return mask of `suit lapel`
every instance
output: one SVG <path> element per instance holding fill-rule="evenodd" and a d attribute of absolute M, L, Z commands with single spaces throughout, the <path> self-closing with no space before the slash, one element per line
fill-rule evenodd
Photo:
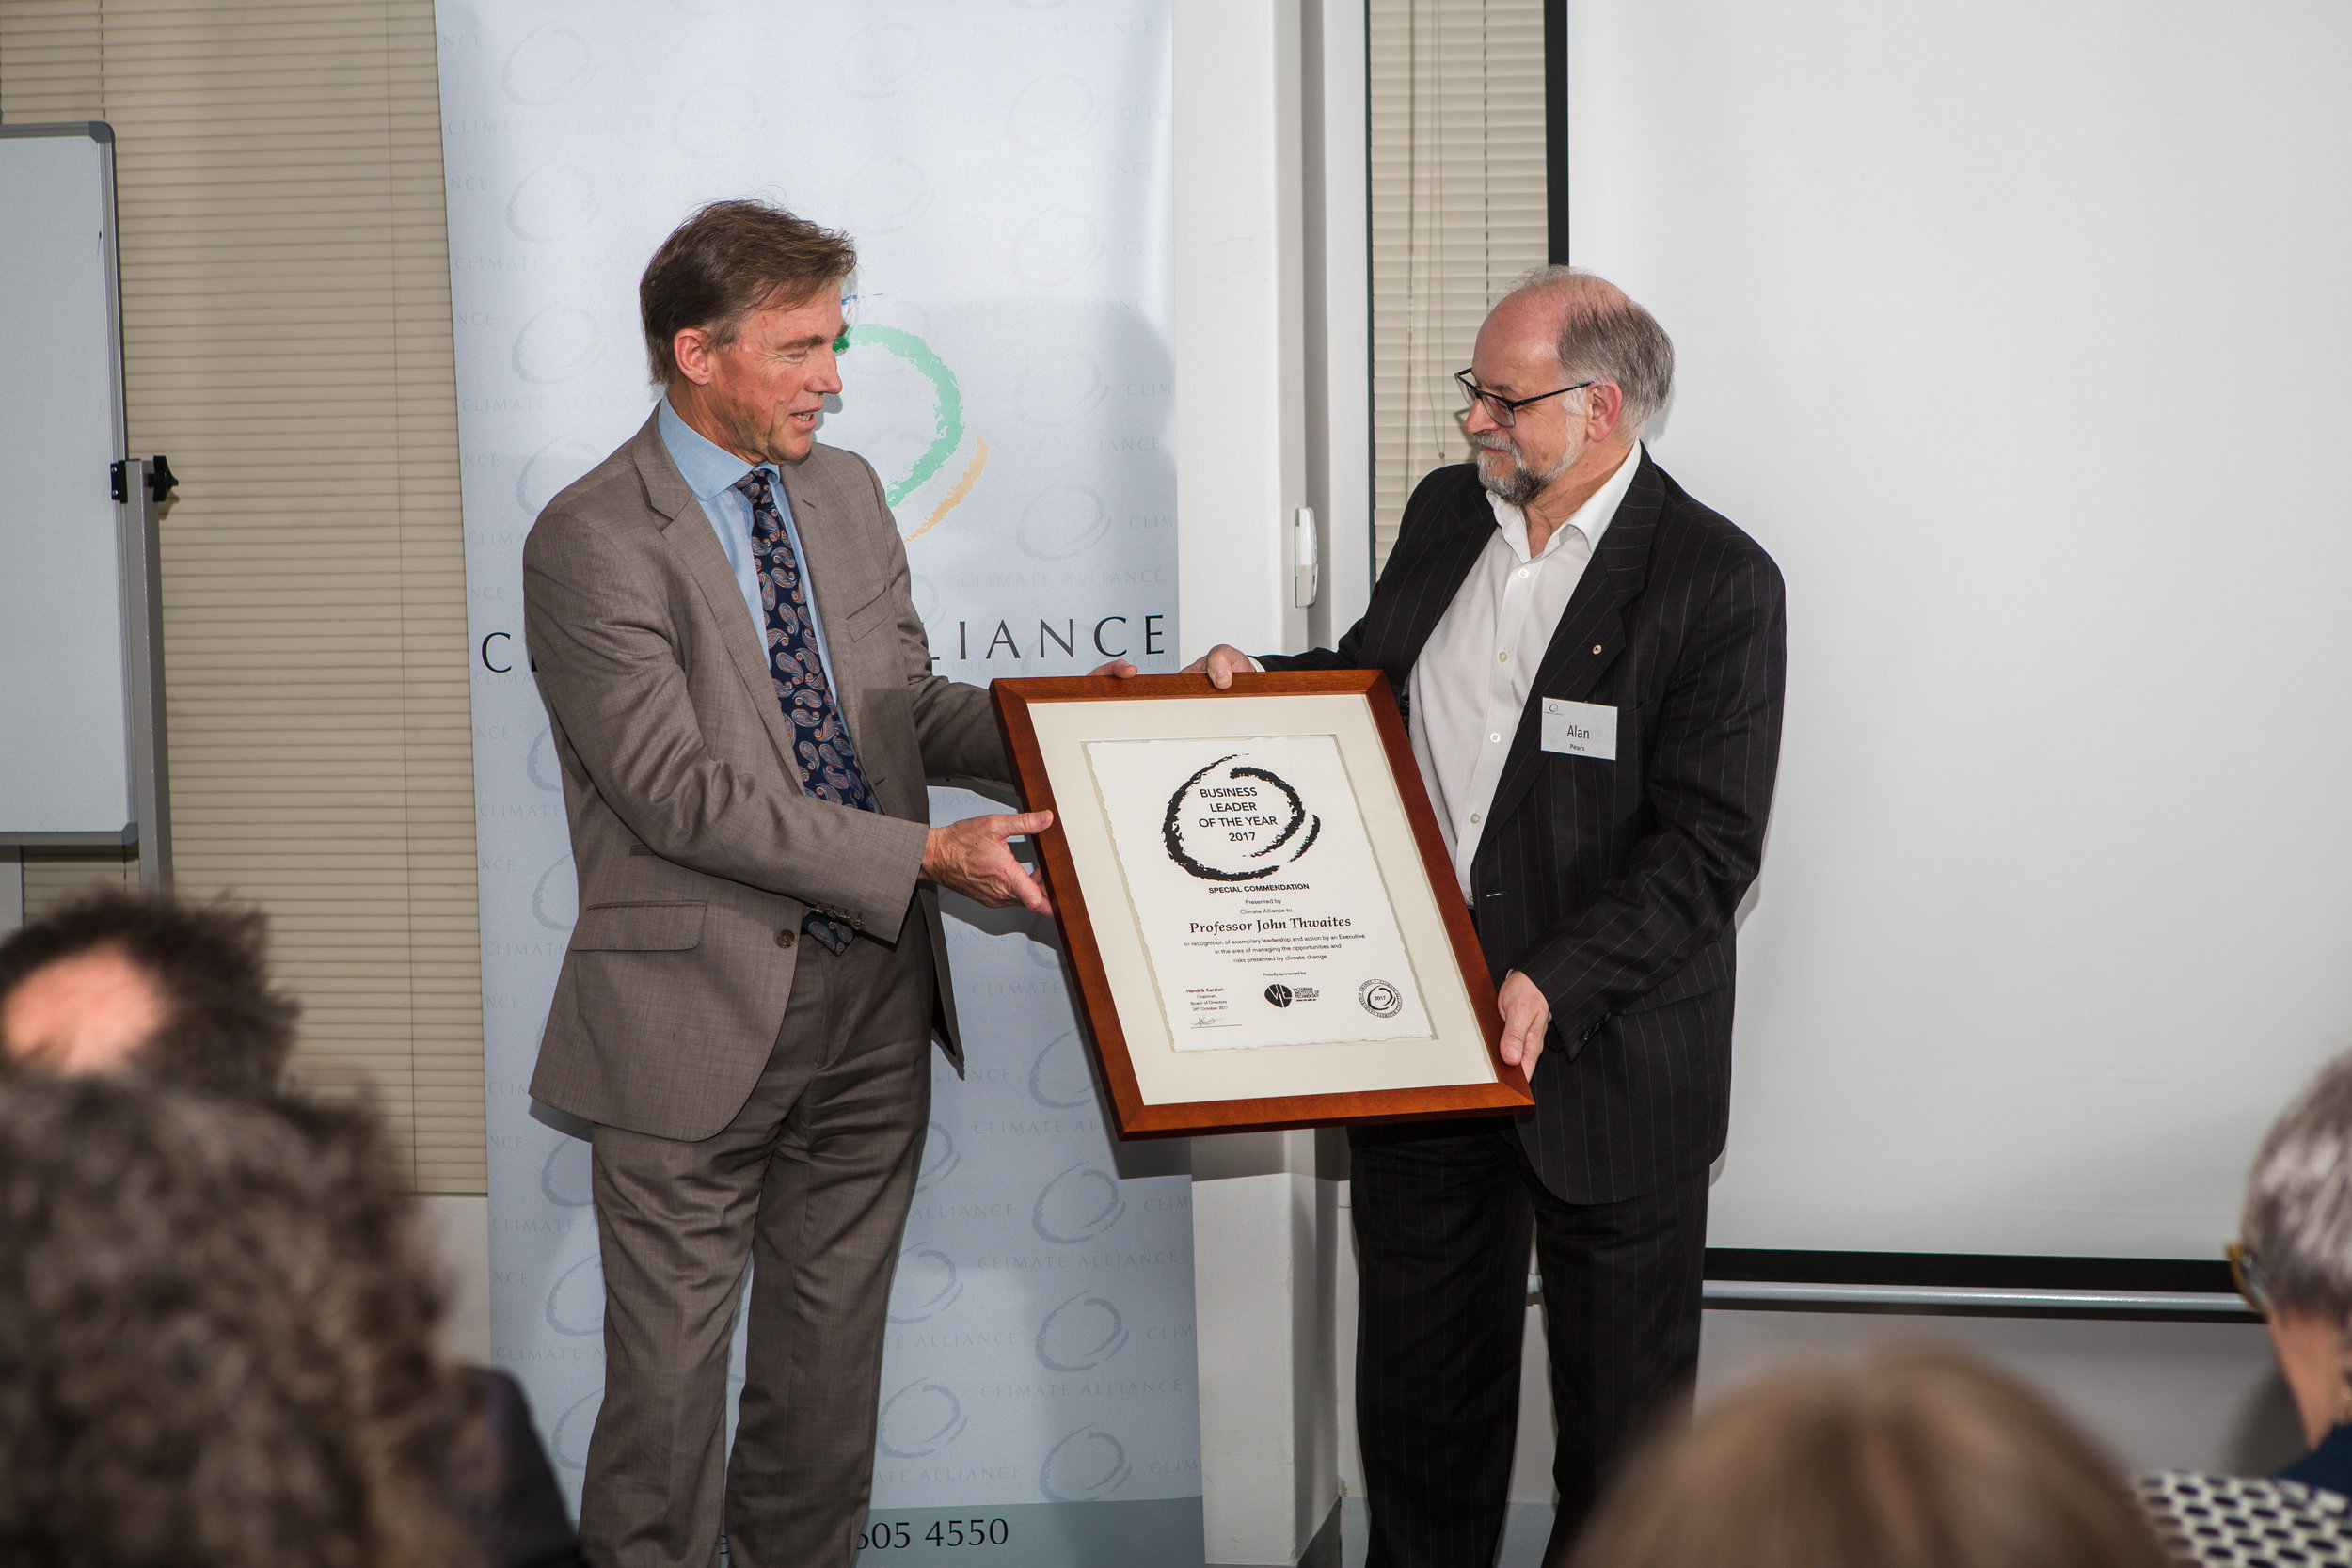
<path fill-rule="evenodd" d="M 1380 650 L 1381 660 L 1400 694 L 1406 691 L 1413 665 L 1478 560 L 1495 535 L 1496 522 L 1483 488 L 1472 491 L 1473 501 L 1453 513 L 1426 547 L 1426 560 L 1406 564 L 1406 578 L 1417 586 L 1390 634 L 1394 640 L 1389 648 Z"/>
<path fill-rule="evenodd" d="M 858 540 L 843 524 L 848 514 L 831 489 L 803 463 L 779 465 L 803 558 L 803 568 L 814 591 L 836 686 L 835 697 L 849 718 L 850 692 L 860 689 L 848 673 L 847 662 L 853 657 L 853 641 L 846 622 L 849 612 L 860 607 L 879 584 L 879 575 Z"/>
<path fill-rule="evenodd" d="M 675 553 L 703 599 L 705 611 L 720 629 L 720 636 L 788 777 L 798 787 L 801 774 L 792 760 L 792 733 L 776 695 L 762 630 L 756 629 L 745 610 L 740 587 L 707 515 L 673 462 L 660 433 L 657 414 L 632 441 L 632 453 L 666 546 Z"/>
<path fill-rule="evenodd" d="M 1644 450 L 1634 478 L 1564 610 L 1531 685 L 1529 697 L 1486 817 L 1490 825 L 1481 844 L 1499 842 L 1491 825 L 1504 821 L 1539 771 L 1541 705 L 1545 697 L 1581 702 L 1623 649 L 1626 637 L 1624 607 L 1645 585 L 1664 487 L 1659 471 Z"/>

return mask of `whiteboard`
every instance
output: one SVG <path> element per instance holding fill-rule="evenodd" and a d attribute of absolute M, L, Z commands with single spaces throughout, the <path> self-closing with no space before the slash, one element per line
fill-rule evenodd
<path fill-rule="evenodd" d="M 1570 12 L 1571 254 L 1653 308 L 1677 342 L 1681 386 L 1651 446 L 1669 472 L 1766 545 L 1788 579 L 1789 666 L 1785 751 L 1763 873 L 1741 933 L 1732 1132 L 1712 1201 L 1712 1246 L 2213 1260 L 2234 1231 L 2242 1179 L 2263 1128 L 2323 1059 L 2352 1042 L 2352 8 L 2309 0 L 2225 8 L 2178 0 L 1891 8 L 1834 0 L 1579 0 Z"/>
<path fill-rule="evenodd" d="M 119 509 L 109 491 L 109 467 L 124 454 L 111 134 L 102 123 L 0 127 L 0 843 L 128 840 L 135 809 Z"/>

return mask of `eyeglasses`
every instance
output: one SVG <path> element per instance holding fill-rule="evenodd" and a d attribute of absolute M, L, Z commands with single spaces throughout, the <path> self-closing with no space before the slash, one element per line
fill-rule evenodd
<path fill-rule="evenodd" d="M 1515 426 L 1517 410 L 1538 402 L 1595 385 L 1591 380 L 1525 398 L 1510 399 L 1478 386 L 1473 378 L 1473 369 L 1468 368 L 1455 372 L 1454 377 L 1465 396 L 1465 410 L 1482 403 L 1497 425 L 1507 428 Z"/>
<path fill-rule="evenodd" d="M 2265 1276 L 2258 1256 L 2242 1243 L 2232 1242 L 2225 1249 L 2233 1282 L 2237 1291 L 2253 1310 L 2266 1318 L 2271 1313 L 2270 1295 Z"/>

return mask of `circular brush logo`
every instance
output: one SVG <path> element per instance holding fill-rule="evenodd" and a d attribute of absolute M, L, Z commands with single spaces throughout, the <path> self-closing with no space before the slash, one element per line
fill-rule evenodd
<path fill-rule="evenodd" d="M 1049 1312 L 1037 1334 L 1035 1349 L 1039 1361 L 1051 1370 L 1067 1372 L 1084 1371 L 1105 1362 L 1128 1342 L 1129 1335 L 1118 1307 L 1105 1297 L 1083 1291 Z"/>
<path fill-rule="evenodd" d="M 1172 861 L 1195 879 L 1224 882 L 1248 882 L 1267 878 L 1307 854 L 1320 834 L 1320 818 L 1309 813 L 1296 789 L 1270 770 L 1238 760 L 1240 752 L 1222 757 L 1193 774 L 1171 795 L 1163 822 L 1164 846 Z"/>
<path fill-rule="evenodd" d="M 1133 1470 L 1122 1444 L 1113 1433 L 1099 1426 L 1089 1426 L 1068 1434 L 1049 1452 L 1040 1473 L 1039 1488 L 1049 1500 L 1064 1502 L 1090 1501 L 1105 1497 L 1119 1490 L 1130 1478 Z"/>
<path fill-rule="evenodd" d="M 892 1394 L 882 1405 L 877 1421 L 877 1446 L 883 1453 L 898 1459 L 920 1459 L 948 1445 L 963 1433 L 968 1423 L 958 1396 L 949 1386 L 933 1380 L 919 1380 Z"/>

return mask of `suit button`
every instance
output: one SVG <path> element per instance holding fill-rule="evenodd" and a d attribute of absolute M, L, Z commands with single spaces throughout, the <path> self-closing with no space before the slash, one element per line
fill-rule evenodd
<path fill-rule="evenodd" d="M 781 948 L 789 949 L 795 944 L 796 935 L 791 929 L 779 929 L 775 934 L 776 944 Z"/>

